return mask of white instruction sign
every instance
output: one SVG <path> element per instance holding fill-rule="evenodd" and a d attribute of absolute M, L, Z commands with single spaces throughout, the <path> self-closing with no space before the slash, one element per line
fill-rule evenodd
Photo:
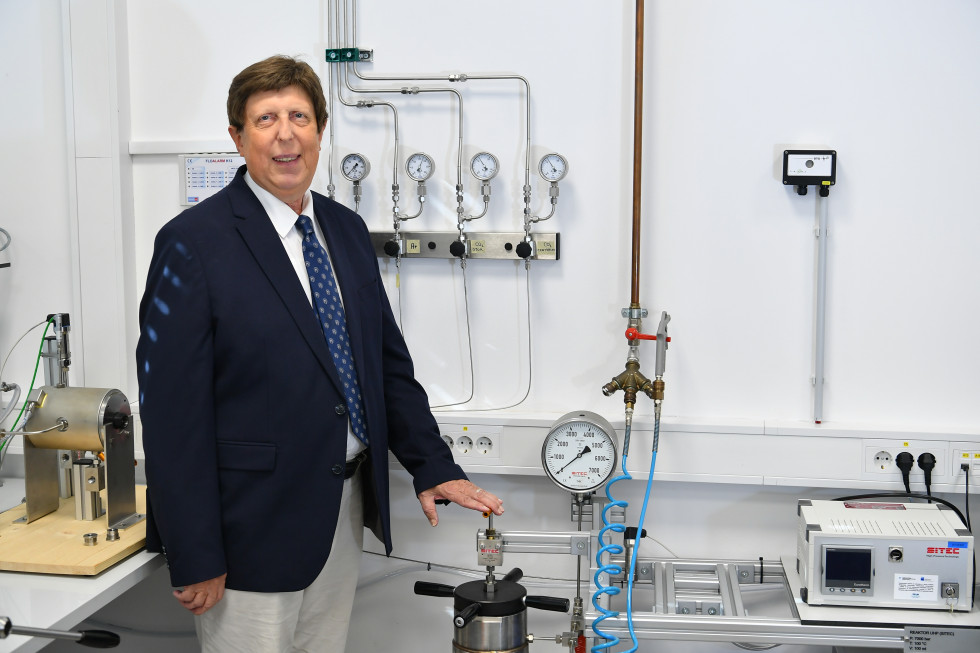
<path fill-rule="evenodd" d="M 905 653 L 960 653 L 976 651 L 980 650 L 980 629 L 951 628 L 935 626 L 905 626 L 903 639 L 905 644 L 903 649 Z"/>
<path fill-rule="evenodd" d="M 233 154 L 220 155 L 198 156 L 181 155 L 182 169 L 181 205 L 191 205 L 196 204 L 213 195 L 226 186 L 232 181 L 239 167 L 245 163 L 244 158 Z"/>
<path fill-rule="evenodd" d="M 895 574 L 894 591 L 894 598 L 905 600 L 937 601 L 939 594 L 939 576 L 933 575 Z"/>

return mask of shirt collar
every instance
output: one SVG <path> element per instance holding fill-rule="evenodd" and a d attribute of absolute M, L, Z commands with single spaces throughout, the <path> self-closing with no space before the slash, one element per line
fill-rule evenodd
<path fill-rule="evenodd" d="M 244 177 L 246 183 L 259 200 L 280 236 L 284 239 L 294 227 L 298 216 L 289 206 L 277 198 L 270 192 L 258 185 L 246 170 Z M 308 216 L 315 222 L 312 203 L 312 193 L 308 188 L 303 197 L 302 214 Z"/>

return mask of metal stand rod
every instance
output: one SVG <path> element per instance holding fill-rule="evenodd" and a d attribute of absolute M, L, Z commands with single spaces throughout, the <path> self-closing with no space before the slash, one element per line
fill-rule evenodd
<path fill-rule="evenodd" d="M 817 265 L 815 327 L 814 378 L 814 420 L 816 424 L 821 424 L 823 417 L 824 363 L 825 355 L 826 276 L 827 261 L 828 219 L 828 199 L 818 195 L 816 199 L 818 218 L 818 226 L 816 231 L 817 247 Z"/>

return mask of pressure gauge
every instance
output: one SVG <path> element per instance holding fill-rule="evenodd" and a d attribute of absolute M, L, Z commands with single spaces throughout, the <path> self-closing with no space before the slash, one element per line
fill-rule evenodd
<path fill-rule="evenodd" d="M 344 157 L 341 164 L 341 170 L 343 175 L 349 180 L 353 182 L 358 182 L 365 178 L 370 172 L 370 165 L 367 159 L 362 155 L 358 153 L 351 153 Z"/>
<path fill-rule="evenodd" d="M 478 179 L 482 181 L 489 181 L 497 174 L 499 167 L 498 161 L 495 156 L 488 152 L 480 152 L 473 157 L 471 161 L 471 173 Z"/>
<path fill-rule="evenodd" d="M 584 411 L 574 411 L 563 416 L 552 426 L 544 441 L 542 448 L 542 464 L 546 473 L 559 487 L 575 493 L 589 492 L 603 485 L 614 472 L 617 456 L 616 432 L 606 419 L 595 413 Z"/>
<path fill-rule="evenodd" d="M 430 177 L 434 171 L 435 166 L 430 156 L 422 152 L 418 152 L 411 155 L 406 162 L 406 170 L 409 177 L 418 182 L 426 181 Z"/>
<path fill-rule="evenodd" d="M 550 182 L 558 182 L 565 176 L 568 166 L 566 160 L 560 155 L 556 153 L 551 153 L 544 156 L 539 163 L 539 172 L 544 179 Z"/>

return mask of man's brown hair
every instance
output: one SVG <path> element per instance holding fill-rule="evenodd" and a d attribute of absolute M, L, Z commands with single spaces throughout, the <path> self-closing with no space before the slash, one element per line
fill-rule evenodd
<path fill-rule="evenodd" d="M 243 130 L 245 122 L 245 108 L 248 100 L 253 94 L 268 91 L 278 91 L 293 85 L 300 87 L 307 93 L 313 105 L 318 134 L 322 131 L 327 121 L 326 103 L 319 77 L 307 63 L 284 55 L 276 55 L 251 65 L 240 72 L 233 80 L 229 89 L 227 104 L 228 123 L 238 130 Z"/>

